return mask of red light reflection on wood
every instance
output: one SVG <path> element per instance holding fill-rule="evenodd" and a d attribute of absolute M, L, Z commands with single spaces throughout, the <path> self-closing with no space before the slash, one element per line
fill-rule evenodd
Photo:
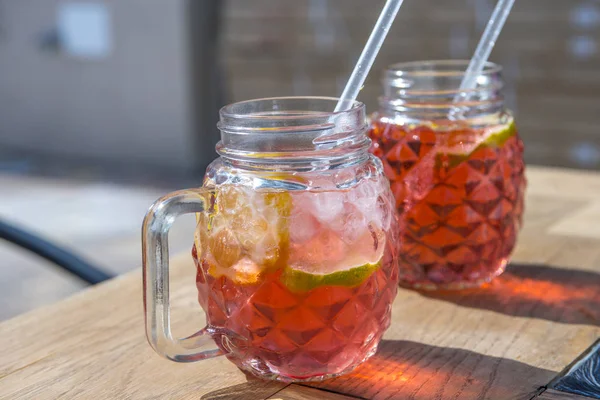
<path fill-rule="evenodd" d="M 431 346 L 415 342 L 383 340 L 378 353 L 351 374 L 313 385 L 331 391 L 375 400 L 402 399 L 428 400 L 435 399 L 491 399 L 530 398 L 539 387 L 553 378 L 556 372 L 533 367 L 517 361 L 488 356 L 462 349 Z"/>
<path fill-rule="evenodd" d="M 446 291 L 434 292 L 421 292 L 425 296 L 454 303 L 463 306 L 489 310 L 513 316 L 532 317 L 566 323 L 596 325 L 600 325 L 600 274 L 586 271 L 543 266 L 515 264 L 510 266 L 505 273 L 490 283 L 480 288 L 455 292 Z"/>

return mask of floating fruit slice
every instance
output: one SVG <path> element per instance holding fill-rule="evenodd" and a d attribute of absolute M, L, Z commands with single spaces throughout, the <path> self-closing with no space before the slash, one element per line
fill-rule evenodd
<path fill-rule="evenodd" d="M 487 129 L 483 135 L 479 135 L 468 129 L 454 131 L 449 134 L 447 147 L 449 148 L 449 152 L 459 154 L 457 153 L 468 155 L 479 148 L 484 147 L 497 147 L 502 145 L 505 141 L 516 133 L 515 123 L 511 123 L 510 125 Z"/>
<path fill-rule="evenodd" d="M 474 153 L 479 150 L 485 148 L 494 148 L 501 147 L 508 139 L 516 134 L 516 128 L 513 121 L 508 126 L 504 126 L 494 129 L 489 129 L 482 135 L 478 135 L 475 131 L 469 129 L 452 131 L 448 134 L 447 143 L 439 148 L 436 160 L 436 166 L 445 166 L 452 168 L 466 160 Z"/>
<path fill-rule="evenodd" d="M 297 292 L 305 292 L 323 286 L 332 286 L 355 287 L 360 285 L 367 279 L 381 266 L 380 262 L 371 264 L 371 263 L 323 275 L 310 273 L 300 270 L 296 270 L 290 267 L 285 268 L 281 276 L 281 281 L 290 291 Z"/>
<path fill-rule="evenodd" d="M 231 268 L 219 271 L 237 284 L 244 285 L 248 285 L 257 283 L 263 271 L 260 266 L 247 257 L 242 258 L 235 264 Z M 218 272 L 216 271 L 211 271 L 209 268 L 209 272 L 212 276 Z"/>
<path fill-rule="evenodd" d="M 360 285 L 376 270 L 380 267 L 386 244 L 386 237 L 384 231 L 370 224 L 368 228 L 356 241 L 349 245 L 340 238 L 339 234 L 325 228 L 322 233 L 318 235 L 311 241 L 301 246 L 305 249 L 292 247 L 292 252 L 289 265 L 284 269 L 280 278 L 281 282 L 294 292 L 301 292 L 308 291 L 321 286 L 335 286 L 354 287 Z"/>
<path fill-rule="evenodd" d="M 257 191 L 247 188 L 228 185 L 216 190 L 213 212 L 197 214 L 198 223 L 195 238 L 198 256 L 206 261 L 209 266 L 208 273 L 215 278 L 226 276 L 238 284 L 249 284 L 256 283 L 262 273 L 266 270 L 278 268 L 287 265 L 289 241 L 288 218 L 291 212 L 292 202 L 290 193 L 281 191 Z"/>

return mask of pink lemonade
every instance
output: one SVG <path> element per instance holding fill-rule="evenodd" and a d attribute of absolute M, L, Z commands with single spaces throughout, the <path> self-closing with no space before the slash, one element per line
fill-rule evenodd
<path fill-rule="evenodd" d="M 199 301 L 207 316 L 208 328 L 218 346 L 241 368 L 259 376 L 282 380 L 319 380 L 344 373 L 352 369 L 374 353 L 383 333 L 390 326 L 391 304 L 396 294 L 398 282 L 396 251 L 397 232 L 392 199 L 383 177 L 360 182 L 355 188 L 337 192 L 251 191 L 233 186 L 222 188 L 216 193 L 214 211 L 206 216 L 200 214 L 195 245 L 192 252 L 197 266 L 197 282 Z"/>
<path fill-rule="evenodd" d="M 402 285 L 423 289 L 457 289 L 481 285 L 502 273 L 515 244 L 522 219 L 526 181 L 524 175 L 523 146 L 512 120 L 481 130 L 442 121 L 436 126 L 431 125 L 409 126 L 375 120 L 369 134 L 373 141 L 371 151 L 381 159 L 387 176 L 390 180 L 402 226 L 402 242 L 399 253 L 400 281 Z"/>

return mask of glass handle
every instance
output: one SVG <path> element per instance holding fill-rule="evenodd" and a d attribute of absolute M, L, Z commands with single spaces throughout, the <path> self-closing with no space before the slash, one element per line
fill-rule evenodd
<path fill-rule="evenodd" d="M 179 216 L 184 214 L 205 212 L 210 202 L 211 190 L 202 188 L 174 192 L 156 201 L 150 208 L 144 219 L 142 234 L 144 304 L 147 339 L 157 353 L 169 359 L 179 362 L 190 362 L 215 357 L 222 354 L 205 328 L 193 335 L 186 338 L 177 339 L 172 337 L 170 322 L 169 283 L 169 266 L 168 233 L 175 219 Z"/>

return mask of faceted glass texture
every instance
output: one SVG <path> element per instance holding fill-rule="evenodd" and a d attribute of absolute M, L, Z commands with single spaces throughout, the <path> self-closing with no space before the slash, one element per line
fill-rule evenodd
<path fill-rule="evenodd" d="M 441 128 L 437 130 L 429 126 L 412 127 L 375 121 L 370 132 L 373 143 L 371 151 L 383 161 L 385 174 L 390 180 L 401 222 L 402 238 L 399 254 L 400 280 L 402 285 L 424 289 L 457 289 L 481 285 L 502 273 L 513 249 L 522 220 L 525 186 L 523 145 L 511 121 L 495 129 L 496 135 L 468 128 L 456 129 Z"/>

